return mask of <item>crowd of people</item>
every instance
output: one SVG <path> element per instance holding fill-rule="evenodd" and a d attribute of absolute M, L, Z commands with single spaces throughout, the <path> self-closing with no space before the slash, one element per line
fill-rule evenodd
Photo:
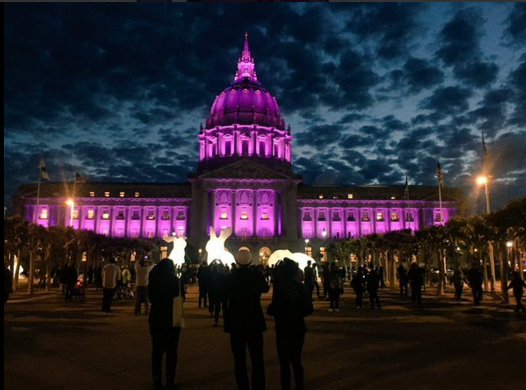
<path fill-rule="evenodd" d="M 177 352 L 182 323 L 173 321 L 177 310 L 175 303 L 178 297 L 184 300 L 188 284 L 197 283 L 199 288 L 198 307 L 207 309 L 214 325 L 218 326 L 222 314 L 224 331 L 230 335 L 230 346 L 234 361 L 235 379 L 239 390 L 262 390 L 266 389 L 263 347 L 263 333 L 267 328 L 261 301 L 262 294 L 269 292 L 272 285 L 272 300 L 267 309 L 267 314 L 275 318 L 276 346 L 280 366 L 281 390 L 289 390 L 294 376 L 295 389 L 304 389 L 304 372 L 301 358 L 306 332 L 305 317 L 313 312 L 313 300 L 329 300 L 329 312 L 338 312 L 340 308 L 340 297 L 343 293 L 347 282 L 354 293 L 356 309 L 361 309 L 364 297 L 368 297 L 371 309 L 382 307 L 378 293 L 384 286 L 384 273 L 382 268 L 367 263 L 359 266 L 354 272 L 339 266 L 338 262 L 316 264 L 309 261 L 305 269 L 300 269 L 297 263 L 287 258 L 274 267 L 252 266 L 252 254 L 247 250 L 240 250 L 235 257 L 236 262 L 228 266 L 216 259 L 209 264 L 205 262 L 196 267 L 190 266 L 176 267 L 171 259 L 163 259 L 156 265 L 147 256 L 137 262 L 130 268 L 117 266 L 116 258 L 110 258 L 108 263 L 90 272 L 89 278 L 103 294 L 101 311 L 109 313 L 117 288 L 133 285 L 135 304 L 134 313 L 137 317 L 143 311 L 148 318 L 152 347 L 151 363 L 154 389 L 176 389 Z M 411 290 L 411 302 L 416 305 L 422 305 L 422 292 L 425 282 L 425 269 L 413 263 L 407 268 L 402 262 L 396 270 L 401 299 L 407 299 Z M 480 305 L 483 297 L 484 275 L 477 265 L 473 265 L 466 273 L 458 267 L 448 280 L 454 287 L 456 301 L 462 300 L 464 286 L 470 286 L 472 293 L 474 306 Z M 69 303 L 76 293 L 75 288 L 79 275 L 75 264 L 69 264 L 53 276 L 63 285 L 64 300 Z M 519 272 L 514 272 L 507 289 L 512 290 L 516 301 L 515 312 L 526 311 L 521 301 L 526 285 Z M 4 306 L 9 298 L 12 278 L 10 270 L 4 265 Z M 162 386 L 162 360 L 166 355 L 166 387 Z M 247 350 L 250 357 L 252 370 L 250 380 L 247 369 Z"/>

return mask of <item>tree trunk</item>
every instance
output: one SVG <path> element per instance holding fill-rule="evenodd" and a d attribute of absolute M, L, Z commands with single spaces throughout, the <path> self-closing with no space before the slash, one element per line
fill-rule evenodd
<path fill-rule="evenodd" d="M 501 289 L 504 301 L 505 304 L 509 303 L 509 297 L 507 288 L 508 282 L 508 258 L 507 254 L 508 254 L 506 246 L 501 243 L 499 252 L 500 254 L 501 276 Z"/>
<path fill-rule="evenodd" d="M 18 287 L 20 270 L 20 262 L 21 250 L 17 250 L 19 251 L 15 257 L 14 263 L 13 282 L 13 291 L 17 291 Z"/>
<path fill-rule="evenodd" d="M 494 250 L 494 244 L 492 241 L 488 242 L 489 250 L 490 270 L 490 280 L 491 292 L 495 292 L 495 271 Z"/>
<path fill-rule="evenodd" d="M 437 295 L 444 295 L 445 291 L 445 275 L 446 275 L 445 271 L 446 265 L 445 254 L 445 250 L 439 249 L 438 252 L 438 260 L 439 274 L 439 278 L 437 288 Z"/>
<path fill-rule="evenodd" d="M 28 284 L 28 294 L 33 294 L 34 292 L 34 269 L 35 255 L 34 251 L 30 251 L 30 262 Z"/>

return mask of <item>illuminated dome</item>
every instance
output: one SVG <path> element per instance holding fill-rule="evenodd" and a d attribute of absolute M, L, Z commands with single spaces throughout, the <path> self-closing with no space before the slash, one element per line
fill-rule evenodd
<path fill-rule="evenodd" d="M 276 170 L 291 172 L 291 152 L 292 138 L 289 127 L 285 130 L 285 123 L 281 115 L 280 110 L 275 98 L 263 88 L 257 78 L 254 60 L 250 54 L 247 35 L 245 34 L 244 49 L 238 61 L 236 74 L 230 86 L 217 96 L 213 104 L 204 128 L 200 126 L 199 141 L 199 172 L 216 169 L 238 160 L 248 158 L 253 161 Z"/>
<path fill-rule="evenodd" d="M 248 36 L 245 34 L 245 43 L 242 55 L 238 62 L 238 70 L 234 79 L 230 87 L 226 88 L 215 100 L 212 106 L 210 114 L 206 122 L 206 127 L 211 128 L 217 126 L 226 126 L 234 124 L 253 124 L 284 129 L 284 121 L 281 117 L 280 111 L 275 98 L 261 86 L 256 74 L 254 60 L 250 55 L 248 44 Z"/>
<path fill-rule="evenodd" d="M 253 82 L 248 77 L 243 80 L 233 82 L 232 86 L 226 89 L 215 99 L 209 116 L 206 122 L 206 127 L 211 128 L 215 126 L 225 126 L 235 124 L 255 124 L 284 129 L 284 122 L 281 116 L 279 108 L 275 98 L 257 83 Z"/>

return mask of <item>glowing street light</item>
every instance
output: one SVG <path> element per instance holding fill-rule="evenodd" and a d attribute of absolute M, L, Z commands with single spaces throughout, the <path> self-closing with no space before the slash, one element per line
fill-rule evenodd
<path fill-rule="evenodd" d="M 307 237 L 305 240 L 305 254 L 309 254 L 306 252 L 308 252 L 308 248 L 309 240 Z"/>
<path fill-rule="evenodd" d="M 484 185 L 485 189 L 486 203 L 487 212 L 489 215 L 490 211 L 490 204 L 488 186 L 488 177 L 486 176 L 479 176 L 477 179 L 477 183 L 480 185 Z"/>
<path fill-rule="evenodd" d="M 489 255 L 490 259 L 491 277 L 491 291 L 494 292 L 495 276 L 495 267 L 494 256 L 493 245 L 491 241 L 489 241 Z M 480 185 L 484 185 L 485 189 L 486 203 L 486 210 L 487 214 L 490 214 L 490 203 L 488 187 L 488 176 L 479 176 L 477 179 L 477 183 Z"/>
<path fill-rule="evenodd" d="M 322 233 L 323 238 L 325 239 L 327 235 L 327 232 L 325 228 L 323 228 Z"/>

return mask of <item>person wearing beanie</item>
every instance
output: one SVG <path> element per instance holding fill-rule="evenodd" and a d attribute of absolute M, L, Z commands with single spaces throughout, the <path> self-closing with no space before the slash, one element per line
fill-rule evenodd
<path fill-rule="evenodd" d="M 266 390 L 263 351 L 263 333 L 267 329 L 260 300 L 262 294 L 269 291 L 269 286 L 266 281 L 264 275 L 249 267 L 252 261 L 252 255 L 249 250 L 243 249 L 236 254 L 235 259 L 238 267 L 227 277 L 227 302 L 224 321 L 224 331 L 230 334 L 230 342 L 235 364 L 235 376 L 238 390 Z M 247 370 L 246 355 L 247 346 L 250 354 L 252 369 L 251 387 L 250 388 Z"/>

